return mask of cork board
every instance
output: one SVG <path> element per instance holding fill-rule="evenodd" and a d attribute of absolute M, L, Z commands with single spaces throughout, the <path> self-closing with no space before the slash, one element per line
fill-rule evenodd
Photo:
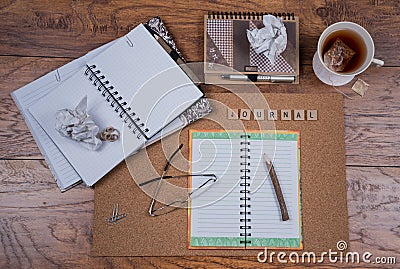
<path fill-rule="evenodd" d="M 301 166 L 303 241 L 305 251 L 321 252 L 336 249 L 336 243 L 340 240 L 348 241 L 348 232 L 347 207 L 344 140 L 344 120 L 342 95 L 336 94 L 264 94 L 271 109 L 318 110 L 318 119 L 314 121 L 286 121 L 278 120 L 274 122 L 277 130 L 299 130 L 301 135 Z M 242 256 L 256 257 L 259 250 L 189 250 L 187 246 L 187 209 L 180 209 L 156 218 L 149 217 L 147 211 L 151 198 L 140 189 L 130 175 L 127 165 L 123 162 L 102 179 L 95 187 L 94 222 L 92 252 L 92 256 Z M 165 163 L 165 157 L 160 143 L 156 143 L 132 157 L 136 167 L 141 167 L 148 155 L 153 165 L 159 174 Z M 199 120 L 167 139 L 177 139 L 186 146 L 181 152 L 188 157 L 188 129 L 216 129 L 221 128 L 217 123 L 209 120 Z M 246 108 L 245 104 L 236 96 L 230 93 L 216 93 L 207 95 L 210 99 L 218 101 L 233 109 Z M 105 219 L 111 216 L 114 203 L 119 203 L 120 213 L 127 213 L 127 218 L 117 224 L 106 223 Z M 216 107 L 213 112 L 214 116 L 225 123 L 228 128 L 233 121 L 227 119 L 227 110 Z M 139 182 L 148 179 L 145 169 L 139 169 L 135 176 Z M 241 121 L 247 129 L 257 129 L 257 122 L 252 119 L 248 121 Z M 256 98 L 258 96 L 249 94 L 249 98 Z M 180 173 L 172 169 L 171 174 Z"/>

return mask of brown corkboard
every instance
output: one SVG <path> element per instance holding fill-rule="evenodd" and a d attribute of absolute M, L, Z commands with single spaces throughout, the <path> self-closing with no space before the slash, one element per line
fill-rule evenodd
<path fill-rule="evenodd" d="M 264 94 L 271 109 L 283 109 L 318 110 L 318 121 L 275 121 L 276 130 L 300 130 L 301 141 L 302 213 L 304 251 L 313 251 L 317 253 L 331 249 L 337 251 L 336 244 L 340 239 L 348 242 L 348 231 L 345 162 L 343 102 L 341 94 Z M 187 209 L 180 209 L 156 218 L 149 217 L 147 211 L 151 199 L 134 182 L 125 163 L 121 163 L 100 181 L 95 187 L 94 222 L 92 256 L 194 256 L 198 255 L 217 256 L 250 256 L 255 257 L 260 250 L 189 250 L 187 246 L 188 242 L 187 229 Z M 165 158 L 160 143 L 156 143 L 134 156 L 133 160 L 139 168 L 148 155 L 157 171 L 161 172 L 165 163 Z M 188 157 L 188 129 L 221 129 L 216 123 L 209 120 L 199 120 L 175 135 L 185 146 L 182 153 Z M 232 93 L 207 94 L 210 99 L 219 101 L 233 109 L 247 108 L 242 101 Z M 106 222 L 105 219 L 111 216 L 114 203 L 119 203 L 119 212 L 127 214 L 127 218 L 115 225 Z M 232 121 L 227 119 L 227 110 L 218 108 L 212 113 L 229 127 Z M 257 129 L 257 124 L 252 117 L 250 121 L 242 121 L 247 129 Z M 145 169 L 134 174 L 139 182 L 148 179 Z M 258 98 L 254 95 L 248 94 L 248 98 Z M 167 139 L 175 139 L 173 135 Z M 171 174 L 177 172 L 172 169 Z"/>

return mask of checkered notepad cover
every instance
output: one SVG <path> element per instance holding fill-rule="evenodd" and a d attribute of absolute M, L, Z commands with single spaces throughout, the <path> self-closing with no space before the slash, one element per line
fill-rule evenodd
<path fill-rule="evenodd" d="M 228 64 L 229 67 L 233 67 L 233 20 L 223 19 L 207 19 L 207 33 L 213 41 L 221 53 Z M 270 72 L 287 73 L 291 73 L 295 74 L 294 68 L 284 59 L 282 55 L 278 55 L 275 60 L 275 65 L 272 65 L 270 61 L 264 54 L 257 54 L 251 46 L 249 51 L 250 57 L 250 66 L 258 66 L 258 72 Z M 255 24 L 251 21 L 249 21 L 249 29 L 252 30 L 256 28 Z"/>
<path fill-rule="evenodd" d="M 262 53 L 259 54 L 255 52 L 255 51 L 250 45 L 250 65 L 253 66 L 257 66 L 258 68 L 258 72 L 278 72 L 291 73 L 295 73 L 295 71 L 293 67 L 289 65 L 289 63 L 284 59 L 282 55 L 278 55 L 275 59 L 275 65 L 272 65 L 269 59 Z M 250 30 L 256 29 L 257 28 L 254 23 L 251 20 L 249 26 Z"/>
<path fill-rule="evenodd" d="M 207 32 L 208 34 L 222 54 L 229 66 L 229 67 L 233 67 L 233 20 L 211 19 L 207 19 Z"/>

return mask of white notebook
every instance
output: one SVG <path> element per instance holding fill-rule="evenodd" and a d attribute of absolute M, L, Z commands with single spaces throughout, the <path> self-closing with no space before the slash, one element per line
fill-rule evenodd
<path fill-rule="evenodd" d="M 192 196 L 189 212 L 189 248 L 193 249 L 202 248 L 261 248 L 267 247 L 276 248 L 301 249 L 302 245 L 300 175 L 300 133 L 296 131 L 204 131 L 190 130 L 191 173 L 214 173 L 218 180 L 203 192 Z M 272 159 L 287 207 L 290 220 L 282 221 L 281 212 L 269 174 L 263 156 L 264 152 Z M 203 182 L 194 176 L 190 181 L 191 187 L 198 188 Z"/>
<path fill-rule="evenodd" d="M 13 92 L 12 96 L 23 116 L 31 132 L 47 162 L 49 167 L 56 179 L 56 182 L 62 192 L 81 182 L 81 178 L 58 148 L 29 112 L 28 109 L 30 107 L 56 88 L 61 83 L 66 80 L 82 68 L 88 60 L 90 60 L 115 42 L 116 40 L 102 46 L 71 62 L 53 71 L 30 83 Z"/>
<path fill-rule="evenodd" d="M 30 112 L 68 160 L 85 183 L 90 186 L 95 183 L 127 156 L 138 150 L 165 126 L 172 121 L 200 98 L 204 95 L 177 65 L 142 24 L 125 36 L 119 39 L 98 55 L 87 62 L 87 66 L 81 68 L 78 72 L 62 83 L 54 90 L 29 108 Z M 122 132 L 122 139 L 112 143 L 104 143 L 98 151 L 90 151 L 82 147 L 76 142 L 61 136 L 55 129 L 55 113 L 59 110 L 66 108 L 73 109 L 85 95 L 88 99 L 88 112 L 102 131 L 110 125 Z M 127 111 L 128 106 L 131 110 Z"/>

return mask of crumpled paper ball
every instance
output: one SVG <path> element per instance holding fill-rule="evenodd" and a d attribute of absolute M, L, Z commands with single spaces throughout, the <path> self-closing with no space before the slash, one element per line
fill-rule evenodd
<path fill-rule="evenodd" d="M 260 29 L 246 30 L 248 39 L 251 45 L 258 54 L 263 53 L 270 61 L 272 65 L 275 65 L 275 60 L 276 56 L 281 54 L 286 48 L 287 42 L 287 34 L 286 29 L 283 23 L 282 18 L 278 18 L 272 15 L 263 15 L 263 21 L 264 27 Z"/>
<path fill-rule="evenodd" d="M 99 132 L 99 128 L 90 117 L 87 112 L 87 96 L 85 96 L 79 103 L 75 109 L 63 109 L 56 112 L 56 118 L 55 129 L 63 136 L 69 138 L 78 142 L 84 147 L 90 150 L 96 150 L 102 145 L 102 141 L 96 136 Z"/>

